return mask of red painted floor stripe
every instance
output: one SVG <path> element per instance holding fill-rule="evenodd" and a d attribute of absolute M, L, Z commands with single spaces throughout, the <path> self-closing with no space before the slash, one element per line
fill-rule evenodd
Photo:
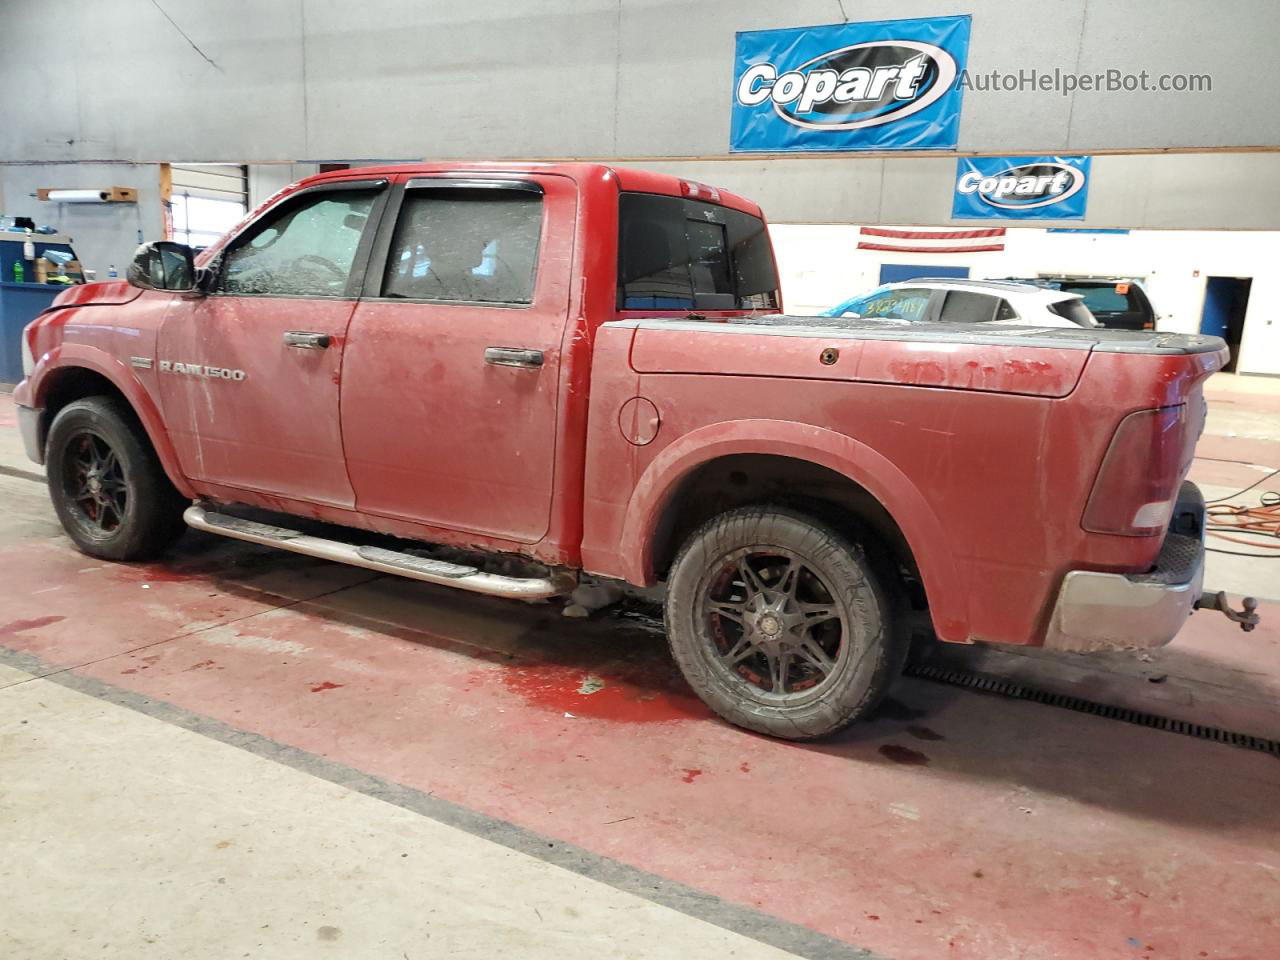
<path fill-rule="evenodd" d="M 6 583 L 0 642 L 69 666 L 96 660 L 82 672 L 405 784 L 897 958 L 1273 957 L 1280 954 L 1280 768 L 1268 757 L 1055 710 L 905 681 L 880 719 L 822 745 L 800 746 L 768 740 L 720 724 L 682 687 L 658 638 L 614 625 L 566 623 L 550 607 L 530 608 L 384 579 L 286 609 L 262 589 L 295 599 L 341 588 L 353 571 L 191 538 L 177 562 L 165 568 L 96 568 L 58 540 L 0 550 L 0 580 Z"/>

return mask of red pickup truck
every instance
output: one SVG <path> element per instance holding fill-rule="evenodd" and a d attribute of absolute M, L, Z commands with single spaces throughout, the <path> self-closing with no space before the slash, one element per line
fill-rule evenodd
<path fill-rule="evenodd" d="M 912 624 L 927 624 L 941 641 L 1043 645 L 1074 650 L 1167 643 L 1200 599 L 1204 502 L 1185 478 L 1205 413 L 1200 385 L 1228 356 L 1219 338 L 1104 330 L 1004 328 L 784 316 L 773 254 L 761 210 L 745 198 L 674 177 L 592 164 L 449 164 L 357 169 L 311 177 L 281 192 L 199 257 L 175 242 L 144 244 L 124 281 L 68 289 L 24 334 L 26 377 L 15 394 L 30 457 L 46 464 L 53 503 L 69 535 L 87 554 L 125 561 L 157 554 L 186 526 L 484 594 L 530 599 L 567 595 L 589 580 L 664 587 L 670 648 L 693 689 L 726 719 L 752 729 L 795 739 L 826 735 L 869 711 L 902 665 Z"/>

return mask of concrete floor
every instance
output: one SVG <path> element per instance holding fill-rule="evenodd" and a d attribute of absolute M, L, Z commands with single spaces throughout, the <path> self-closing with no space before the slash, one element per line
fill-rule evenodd
<path fill-rule="evenodd" d="M 707 956 L 1013 960 L 1158 957 L 1262 960 L 1280 955 L 1280 763 L 1260 753 L 915 680 L 902 680 L 878 718 L 821 745 L 796 746 L 751 735 L 719 723 L 686 691 L 654 634 L 616 621 L 566 622 L 552 609 L 489 600 L 190 533 L 163 565 L 110 565 L 83 557 L 63 539 L 29 463 L 13 460 L 12 410 L 0 401 L 0 831 L 0 957 L 175 957 Z M 1267 721 L 1280 691 L 1280 605 L 1264 604 L 1265 627 L 1245 639 L 1221 618 L 1199 613 L 1160 661 L 1049 659 L 1033 669 L 1105 695 L 1210 712 L 1236 702 L 1235 719 Z M 1199 480 L 1226 488 L 1280 456 L 1280 396 L 1224 381 L 1196 469 Z M 1277 575 L 1232 558 L 1211 571 L 1228 590 L 1256 575 L 1276 600 Z M 1178 668 L 1159 684 L 1149 674 L 1169 661 Z"/>

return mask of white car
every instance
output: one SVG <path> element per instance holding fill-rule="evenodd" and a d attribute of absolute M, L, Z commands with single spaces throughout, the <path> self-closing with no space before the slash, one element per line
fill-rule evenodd
<path fill-rule="evenodd" d="M 1098 323 L 1079 295 L 1030 284 L 993 280 L 921 278 L 882 286 L 866 294 L 850 299 L 820 315 L 827 317 L 852 317 L 904 322 L 986 323 L 1046 327 L 1099 327 Z"/>

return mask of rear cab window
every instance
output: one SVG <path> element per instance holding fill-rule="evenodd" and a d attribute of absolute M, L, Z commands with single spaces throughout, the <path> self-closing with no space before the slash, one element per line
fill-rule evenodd
<path fill-rule="evenodd" d="M 621 310 L 776 310 L 778 306 L 778 280 L 767 230 L 762 220 L 739 210 L 701 201 L 653 194 L 625 192 L 620 197 L 617 307 Z"/>

